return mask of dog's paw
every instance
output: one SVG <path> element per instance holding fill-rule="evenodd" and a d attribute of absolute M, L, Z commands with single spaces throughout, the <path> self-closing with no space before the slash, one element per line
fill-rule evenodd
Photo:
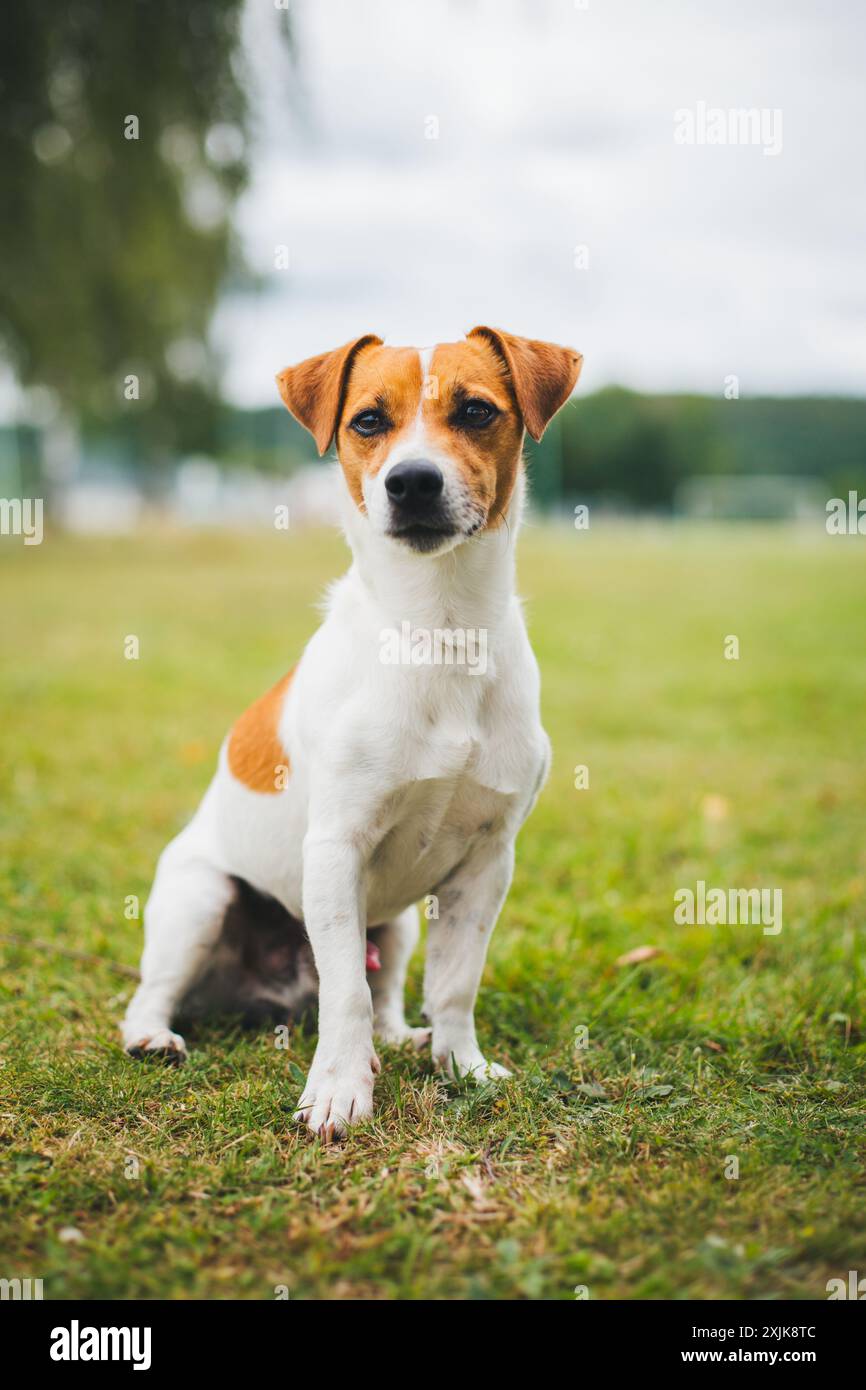
<path fill-rule="evenodd" d="M 431 1027 L 411 1027 L 403 1021 L 381 1018 L 374 1021 L 374 1034 L 384 1042 L 393 1046 L 402 1046 L 408 1043 L 414 1049 L 419 1051 L 430 1043 L 432 1032 Z"/>
<path fill-rule="evenodd" d="M 305 1125 L 325 1143 L 346 1136 L 349 1127 L 370 1118 L 372 1114 L 374 1074 L 381 1068 L 375 1052 L 360 1058 L 330 1063 L 315 1059 L 294 1116 L 296 1121 Z"/>
<path fill-rule="evenodd" d="M 454 1079 L 470 1078 L 478 1084 L 491 1081 L 508 1079 L 513 1075 L 508 1069 L 494 1062 L 488 1062 L 480 1052 L 467 1052 L 459 1053 L 442 1049 L 434 1051 L 434 1057 L 437 1065 L 448 1073 Z"/>
<path fill-rule="evenodd" d="M 471 1074 L 474 1080 L 479 1082 L 493 1080 L 503 1080 L 511 1078 L 514 1073 L 500 1064 L 482 1059 L 481 1068 L 473 1068 Z"/>
<path fill-rule="evenodd" d="M 126 1052 L 132 1057 L 138 1059 L 154 1058 L 172 1065 L 179 1065 L 187 1060 L 187 1051 L 183 1037 L 167 1029 L 163 1029 L 126 1045 Z"/>

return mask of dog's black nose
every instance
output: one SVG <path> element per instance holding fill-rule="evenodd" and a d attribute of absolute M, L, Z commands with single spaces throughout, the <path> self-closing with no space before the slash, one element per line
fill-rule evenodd
<path fill-rule="evenodd" d="M 395 465 L 388 474 L 385 481 L 385 487 L 389 497 L 396 506 L 408 512 L 420 512 L 436 502 L 443 490 L 444 482 L 442 473 L 436 465 L 423 461 L 408 460 Z"/>

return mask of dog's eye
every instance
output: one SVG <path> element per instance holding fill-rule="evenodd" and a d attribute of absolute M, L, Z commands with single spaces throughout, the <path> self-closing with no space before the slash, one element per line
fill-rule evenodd
<path fill-rule="evenodd" d="M 455 422 L 458 426 L 473 428 L 480 428 L 488 424 L 498 413 L 495 406 L 479 398 L 472 398 L 465 401 L 461 406 L 457 414 Z"/>
<path fill-rule="evenodd" d="M 389 427 L 389 422 L 381 411 L 373 409 L 369 409 L 358 413 L 350 422 L 350 428 L 360 435 L 367 437 L 383 432 Z"/>

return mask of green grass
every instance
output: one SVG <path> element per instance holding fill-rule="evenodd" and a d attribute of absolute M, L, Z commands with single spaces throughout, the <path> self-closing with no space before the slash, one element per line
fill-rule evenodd
<path fill-rule="evenodd" d="M 2 1276 L 43 1277 L 46 1297 L 272 1297 L 278 1284 L 298 1298 L 569 1298 L 580 1284 L 595 1298 L 824 1298 L 826 1279 L 865 1269 L 863 922 L 866 893 L 866 545 L 784 530 L 593 529 L 590 533 L 526 531 L 520 554 L 521 587 L 544 677 L 544 719 L 555 748 L 552 776 L 518 843 L 516 880 L 494 937 L 479 1003 L 479 1032 L 487 1054 L 514 1067 L 517 1079 L 499 1089 L 444 1082 L 424 1059 L 384 1049 L 373 1123 L 330 1150 L 293 1128 L 290 1114 L 316 1039 L 296 1032 L 282 1051 L 272 1036 L 213 1025 L 190 1036 L 192 1060 L 180 1070 L 133 1064 L 118 1048 L 116 1026 L 133 983 L 111 967 L 138 961 L 141 925 L 123 916 L 127 895 L 146 896 L 156 855 L 194 809 L 227 723 L 293 661 L 317 621 L 314 602 L 345 561 L 336 537 L 162 535 L 128 541 L 4 543 L 0 555 L 4 616 L 0 742 L 3 930 L 94 955 L 89 964 L 34 945 L 3 944 L 0 1091 Z M 700 878 L 723 887 L 782 887 L 785 927 L 774 937 L 755 927 L 675 927 L 672 894 Z M 620 955 L 648 944 L 662 953 L 639 965 L 617 966 Z M 417 1020 L 421 957 L 411 975 L 410 1012 Z M 139 635 L 140 660 L 123 659 L 124 636 Z M 724 660 L 724 636 L 740 637 L 740 661 Z M 590 767 L 590 789 L 574 790 L 575 765 Z M 739 1158 L 739 1179 L 725 1177 L 729 1156 Z"/>

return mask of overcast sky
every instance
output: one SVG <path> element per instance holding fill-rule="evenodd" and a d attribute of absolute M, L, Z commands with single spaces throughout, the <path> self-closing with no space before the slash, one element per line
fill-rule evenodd
<path fill-rule="evenodd" d="M 721 394 L 728 374 L 738 375 L 741 394 L 805 392 L 863 393 L 866 385 L 866 158 L 866 4 L 861 0 L 729 0 L 723 5 L 707 0 L 524 0 L 290 0 L 299 54 L 295 73 L 277 36 L 273 0 L 249 0 L 245 27 L 256 95 L 257 134 L 252 185 L 239 210 L 239 225 L 248 260 L 266 279 L 261 293 L 226 296 L 214 332 L 226 359 L 227 393 L 241 405 L 273 402 L 275 369 L 370 330 L 397 344 L 453 339 L 480 322 L 573 345 L 585 353 L 584 389 L 615 381 L 646 390 L 696 389 Z M 675 112 L 710 107 L 779 110 L 769 155 L 761 144 L 677 144 Z M 289 270 L 273 269 L 276 245 L 289 246 Z"/>

